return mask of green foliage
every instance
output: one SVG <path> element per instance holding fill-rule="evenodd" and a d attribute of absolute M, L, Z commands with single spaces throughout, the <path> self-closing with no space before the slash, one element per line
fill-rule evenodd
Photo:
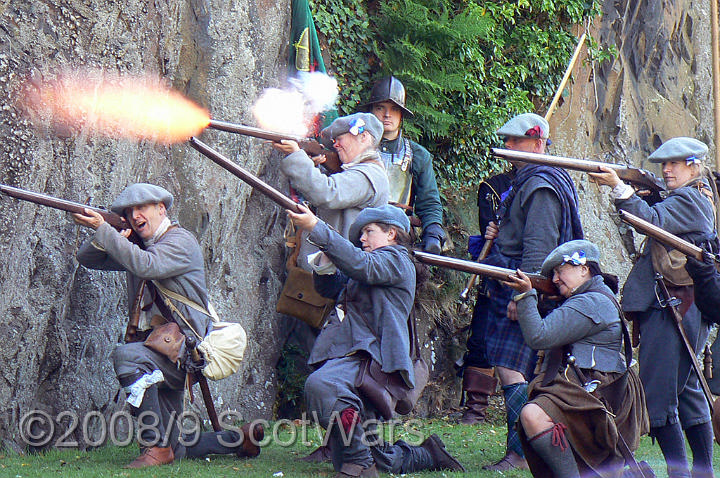
<path fill-rule="evenodd" d="M 408 107 L 416 113 L 415 119 L 406 122 L 404 129 L 434 154 L 436 170 L 454 187 L 475 180 L 502 166 L 493 162 L 488 154 L 488 148 L 498 144 L 494 131 L 514 114 L 530 111 L 542 112 L 550 102 L 564 73 L 577 41 L 571 30 L 574 25 L 585 22 L 599 13 L 599 0 L 520 0 L 513 2 L 502 0 L 327 0 L 313 3 L 317 27 L 327 40 L 330 68 L 340 77 L 343 114 L 351 112 L 367 98 L 373 80 L 392 73 L 404 82 L 408 93 Z M 613 51 L 596 49 L 592 61 L 601 61 L 612 57 Z M 350 29 L 345 27 L 350 21 L 361 27 Z"/>
<path fill-rule="evenodd" d="M 599 45 L 597 41 L 591 37 L 589 38 L 588 55 L 588 61 L 591 62 L 602 63 L 605 61 L 609 61 L 616 57 L 618 53 L 617 46 L 615 45 L 603 46 Z"/>
<path fill-rule="evenodd" d="M 366 86 L 371 80 L 371 74 L 370 62 L 374 57 L 369 18 L 363 1 L 357 0 L 334 0 L 326 2 L 317 1 L 312 3 L 313 17 L 319 34 L 325 38 L 332 63 L 329 67 L 338 81 L 339 88 L 342 93 L 338 110 L 341 115 L 346 115 L 354 112 L 357 105 L 364 97 Z"/>
<path fill-rule="evenodd" d="M 277 366 L 278 380 L 278 391 L 275 403 L 275 411 L 274 415 L 279 418 L 297 417 L 304 408 L 304 393 L 303 395 L 304 384 L 308 374 L 305 365 L 307 361 L 307 353 L 303 352 L 296 344 L 286 343 L 281 353 L 280 359 Z"/>

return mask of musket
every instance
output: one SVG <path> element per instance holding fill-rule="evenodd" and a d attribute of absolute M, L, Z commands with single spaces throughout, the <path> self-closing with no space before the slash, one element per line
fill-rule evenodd
<path fill-rule="evenodd" d="M 713 407 L 713 396 L 703 372 L 698 361 L 695 351 L 689 341 L 682 322 L 683 318 L 678 308 L 681 302 L 677 297 L 671 296 L 667 287 L 661 274 L 655 272 L 656 291 L 659 303 L 662 308 L 669 308 L 671 312 L 683 345 L 689 356 L 693 370 L 695 371 L 706 399 L 712 413 Z"/>
<path fill-rule="evenodd" d="M 700 261 L 711 260 L 720 263 L 720 256 L 705 250 L 673 234 L 666 231 L 643 219 L 623 210 L 618 210 L 619 217 L 625 222 L 631 225 L 639 232 L 677 250 L 687 256 L 692 257 Z"/>
<path fill-rule="evenodd" d="M 657 195 L 666 189 L 663 181 L 650 172 L 645 170 L 612 163 L 582 159 L 564 157 L 545 154 L 525 152 L 499 148 L 492 148 L 493 155 L 504 159 L 544 165 L 585 172 L 602 172 L 601 167 L 614 169 L 619 178 L 642 189 L 648 190 Z"/>
<path fill-rule="evenodd" d="M 500 281 L 507 281 L 511 275 L 515 275 L 516 271 L 512 269 L 489 265 L 471 261 L 448 257 L 414 250 L 413 254 L 419 261 L 427 264 L 457 270 L 491 278 Z M 530 279 L 533 287 L 540 292 L 550 295 L 559 295 L 559 292 L 551 280 L 539 274 L 534 274 L 528 273 L 527 275 Z"/>
<path fill-rule="evenodd" d="M 203 374 L 201 370 L 196 370 L 191 373 L 192 377 L 199 385 L 208 416 L 214 431 L 218 432 L 222 430 L 209 387 L 207 379 Z M 189 348 L 192 361 L 196 364 L 203 364 L 203 359 L 197 349 L 197 340 L 193 337 L 186 337 L 186 346 Z M 192 393 L 190 397 L 192 403 Z"/>
<path fill-rule="evenodd" d="M 299 213 L 301 212 L 297 204 L 285 195 L 240 166 L 230 160 L 206 144 L 194 137 L 190 137 L 189 142 L 192 147 L 237 177 L 275 202 L 283 208 Z"/>
<path fill-rule="evenodd" d="M 142 301 L 147 281 L 143 279 L 140 283 L 139 287 L 129 313 L 129 319 L 126 327 L 125 338 L 124 337 L 126 343 L 134 342 L 139 340 L 138 335 L 138 328 L 142 311 Z"/>
<path fill-rule="evenodd" d="M 284 140 L 292 140 L 298 143 L 299 147 L 305 151 L 310 156 L 325 155 L 325 161 L 322 165 L 327 168 L 330 172 L 337 172 L 341 171 L 341 164 L 337 152 L 327 148 L 316 140 L 312 138 L 297 136 L 289 134 L 279 133 L 254 127 L 238 124 L 214 120 L 210 120 L 208 127 L 219 130 L 263 139 L 278 143 Z"/>
<path fill-rule="evenodd" d="M 460 313 L 464 313 L 463 306 L 466 311 L 467 307 L 466 304 L 469 298 L 470 290 L 474 287 L 476 282 L 478 278 L 478 274 L 473 274 L 468 280 L 465 287 L 459 296 L 461 307 Z M 494 240 L 486 240 L 481 251 L 476 260 L 478 263 L 485 259 L 488 255 L 492 247 Z"/>
<path fill-rule="evenodd" d="M 194 337 L 190 336 L 186 336 L 185 343 L 191 359 L 193 366 L 188 368 L 188 374 L 199 384 L 208 416 L 215 432 L 222 431 L 206 377 L 203 375 L 201 367 L 205 362 L 197 350 L 198 340 Z M 159 293 L 155 285 L 151 282 L 146 282 L 147 287 L 155 298 L 154 302 L 163 317 L 170 322 L 174 322 L 179 326 L 178 321 L 165 300 L 164 296 Z M 192 402 L 192 383 L 189 383 L 188 388 L 190 392 L 190 397 Z"/>
<path fill-rule="evenodd" d="M 74 202 L 39 193 L 37 193 L 14 187 L 0 184 L 0 192 L 15 198 L 68 212 L 80 214 L 84 214 L 84 209 L 90 209 L 100 214 L 106 222 L 118 230 L 131 229 L 130 225 L 125 218 L 111 211 Z"/>

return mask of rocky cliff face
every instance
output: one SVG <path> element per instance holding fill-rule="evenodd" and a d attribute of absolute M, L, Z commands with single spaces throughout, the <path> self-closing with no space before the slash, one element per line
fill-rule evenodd
<path fill-rule="evenodd" d="M 207 107 L 216 119 L 249 123 L 249 108 L 260 90 L 277 84 L 284 73 L 289 24 L 289 9 L 284 2 L 245 0 L 228 2 L 180 1 L 143 2 L 69 1 L 16 1 L 0 10 L 0 89 L 4 98 L 0 119 L 3 183 L 82 202 L 92 196 L 94 205 L 107 207 L 127 184 L 140 181 L 158 183 L 174 193 L 177 201 L 170 214 L 198 237 L 205 254 L 211 299 L 223 318 L 242 322 L 250 339 L 241 373 L 212 385 L 217 405 L 237 410 L 244 419 L 270 416 L 276 391 L 275 366 L 285 333 L 273 309 L 284 270 L 282 232 L 284 214 L 273 204 L 184 144 L 166 148 L 150 143 L 77 136 L 62 138 L 28 123 L 13 100 L 23 78 L 49 78 L 60 68 L 87 65 L 125 73 L 146 72 L 167 78 L 175 88 Z M 89 234 L 72 224 L 65 213 L 2 197 L 0 201 L 0 329 L 0 438 L 20 444 L 18 424 L 30 409 L 46 410 L 53 418 L 63 411 L 77 413 L 80 419 L 90 410 L 109 415 L 120 406 L 114 402 L 118 389 L 109 358 L 125 327 L 127 310 L 122 273 L 87 271 L 73 259 L 78 246 Z M 267 166 L 269 151 L 251 140 L 224 133 L 206 133 L 203 138 L 240 164 L 277 186 L 281 185 L 275 168 Z M 80 426 L 72 437 L 83 443 L 84 436 Z"/>
<path fill-rule="evenodd" d="M 283 273 L 282 227 L 285 215 L 273 204 L 185 145 L 162 147 L 152 143 L 94 138 L 85 133 L 65 139 L 28 123 L 13 100 L 22 79 L 51 77 L 58 68 L 85 64 L 121 72 L 148 72 L 167 78 L 174 87 L 210 109 L 215 119 L 250 123 L 249 107 L 261 89 L 278 85 L 284 73 L 289 24 L 288 3 L 264 0 L 123 2 L 80 0 L 69 2 L 20 0 L 0 7 L 0 91 L 6 100 L 0 112 L 1 156 L 0 182 L 81 202 L 92 196 L 94 205 L 105 206 L 130 182 L 155 182 L 174 192 L 177 202 L 170 215 L 197 235 L 205 254 L 211 298 L 222 317 L 243 323 L 250 338 L 243 368 L 231 378 L 211 385 L 218 406 L 237 410 L 244 419 L 271 416 L 277 385 L 275 365 L 291 324 L 273 312 Z M 24 415 L 36 408 L 54 417 L 66 410 L 82 419 L 90 411 L 109 416 L 122 405 L 115 402 L 118 389 L 108 357 L 123 333 L 126 319 L 124 279 L 119 273 L 89 271 L 78 266 L 73 254 L 89 233 L 72 224 L 64 213 L 0 197 L 0 435 L 8 446 L 22 442 L 18 425 Z M 599 66 L 591 62 L 579 65 L 564 101 L 552 119 L 555 154 L 599 159 L 651 167 L 643 159 L 664 140 L 677 135 L 695 136 L 713 146 L 708 6 L 698 1 L 652 2 L 604 1 L 604 14 L 592 28 L 601 45 L 618 45 L 618 58 Z M 453 405 L 451 356 L 460 354 L 451 310 L 431 306 L 446 281 L 443 276 L 422 301 L 420 332 L 426 357 L 434 366 L 434 379 L 422 404 L 425 411 Z M 582 174 L 575 174 L 588 238 L 601 244 L 610 270 L 623 276 L 629 269 L 633 239 L 624 240 L 627 248 L 616 247 L 624 239 L 609 217 L 610 203 Z M 270 152 L 251 140 L 225 133 L 207 132 L 203 138 L 235 161 L 279 187 L 277 168 L 266 166 Z M 98 427 L 91 426 L 86 434 L 79 426 L 71 438 L 83 443 L 98 436 Z M 470 210 L 476 198 L 472 191 L 466 199 Z"/>
<path fill-rule="evenodd" d="M 647 156 L 663 142 L 675 136 L 693 136 L 710 145 L 709 166 L 714 169 L 715 140 L 713 130 L 710 33 L 710 13 L 708 3 L 687 0 L 678 2 L 604 1 L 602 18 L 597 19 L 590 31 L 601 46 L 616 46 L 618 53 L 615 58 L 599 65 L 594 62 L 582 62 L 576 68 L 573 81 L 566 91 L 565 102 L 555 113 L 551 122 L 555 143 L 553 153 L 631 165 L 647 169 L 661 176 L 658 165 L 646 161 Z M 614 210 L 605 194 L 583 174 L 573 174 L 579 192 L 583 222 L 588 239 L 601 243 L 610 271 L 624 277 L 630 269 L 630 256 L 635 250 L 635 244 L 626 226 L 616 227 L 617 219 L 610 215 Z"/>

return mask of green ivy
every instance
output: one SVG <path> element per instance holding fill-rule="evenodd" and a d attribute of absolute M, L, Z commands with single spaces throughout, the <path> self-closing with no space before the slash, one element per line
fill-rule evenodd
<path fill-rule="evenodd" d="M 600 13 L 599 0 L 519 0 L 512 2 L 501 0 L 317 0 L 311 3 L 316 24 L 329 56 L 329 68 L 338 79 L 342 98 L 339 109 L 341 114 L 351 113 L 367 99 L 372 82 L 391 73 L 403 81 L 409 94 L 407 105 L 417 116 L 403 126 L 409 135 L 428 148 L 435 157 L 435 168 L 444 180 L 455 187 L 478 179 L 501 167 L 488 154 L 489 147 L 499 144 L 494 131 L 514 114 L 529 111 L 542 112 L 550 102 L 563 75 L 577 41 L 571 30 L 572 26 L 587 22 Z M 601 50 L 592 42 L 591 61 L 606 61 L 615 53 L 611 50 Z"/>
<path fill-rule="evenodd" d="M 319 34 L 324 38 L 330 57 L 330 68 L 338 81 L 341 97 L 338 109 L 341 115 L 346 115 L 354 112 L 357 106 L 366 95 L 366 85 L 371 81 L 371 63 L 375 57 L 371 28 L 365 2 L 356 0 L 313 1 L 313 14 Z"/>

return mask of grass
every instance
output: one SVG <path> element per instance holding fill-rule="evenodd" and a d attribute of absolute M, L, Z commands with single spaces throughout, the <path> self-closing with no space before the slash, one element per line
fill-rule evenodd
<path fill-rule="evenodd" d="M 0 476 L 14 478 L 57 476 L 74 477 L 173 477 L 177 476 L 208 477 L 334 477 L 331 464 L 309 464 L 296 460 L 314 449 L 320 442 L 319 436 L 312 428 L 308 433 L 307 445 L 302 444 L 298 439 L 294 445 L 282 446 L 275 441 L 264 447 L 260 457 L 253 459 L 238 459 L 228 456 L 218 456 L 203 460 L 183 460 L 170 465 L 142 470 L 126 470 L 121 468 L 137 456 L 137 448 L 134 444 L 126 447 L 106 446 L 92 451 L 64 450 L 53 449 L 41 454 L 23 455 L 6 452 L 0 453 Z M 529 477 L 530 473 L 526 471 L 515 471 L 502 473 L 482 471 L 481 466 L 495 461 L 503 455 L 505 440 L 505 426 L 498 424 L 485 424 L 473 426 L 458 425 L 448 417 L 436 419 L 407 421 L 399 425 L 395 432 L 395 437 L 409 441 L 416 437 L 437 433 L 444 441 L 449 451 L 461 461 L 469 473 L 425 472 L 405 476 Z M 649 438 L 645 437 L 637 454 L 638 458 L 649 462 L 659 477 L 666 476 L 664 462 L 657 445 L 652 446 Z M 279 442 L 287 443 L 293 441 L 289 427 L 280 423 L 273 423 Z M 716 447 L 716 469 L 720 457 Z"/>

